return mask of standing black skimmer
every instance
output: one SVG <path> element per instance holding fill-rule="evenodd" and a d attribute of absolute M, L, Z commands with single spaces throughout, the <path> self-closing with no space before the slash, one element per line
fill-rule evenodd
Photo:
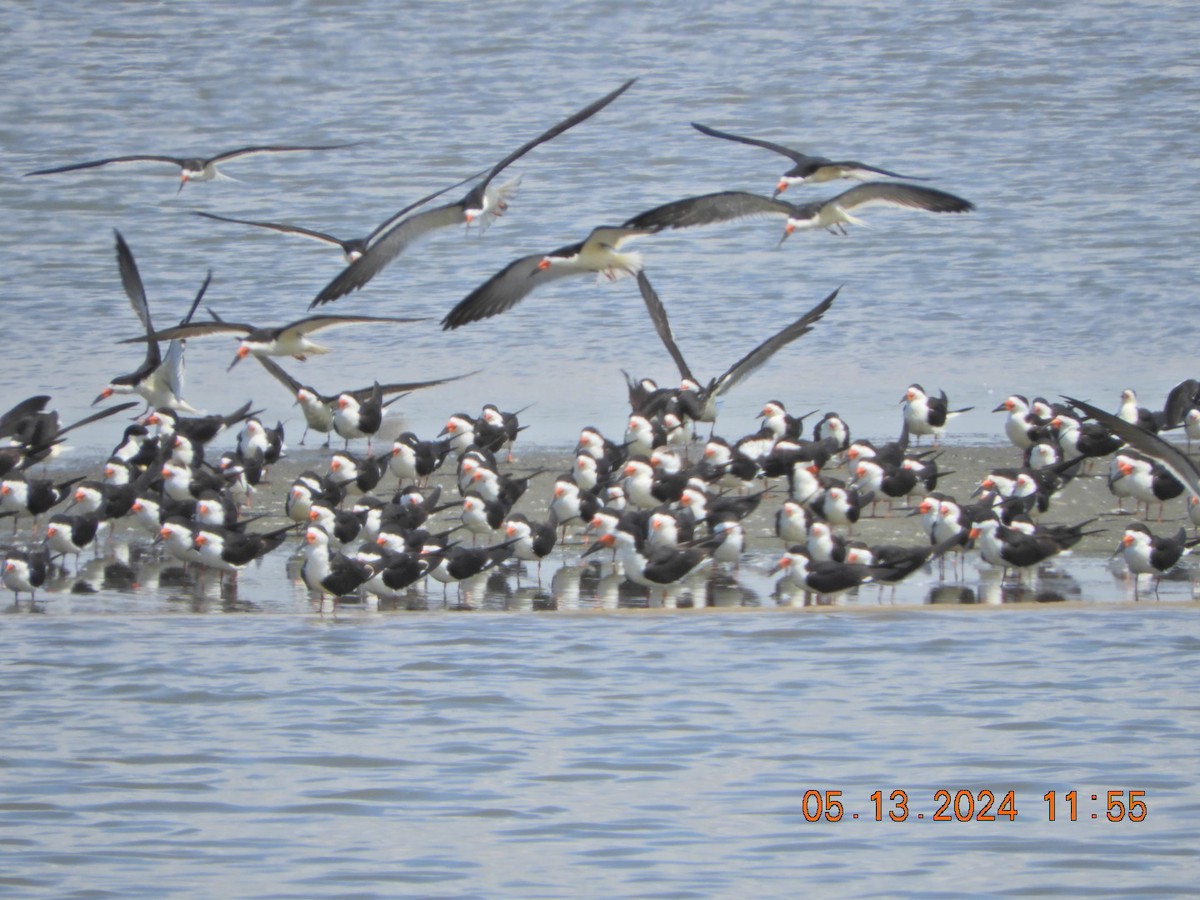
<path fill-rule="evenodd" d="M 144 287 L 131 251 L 119 231 L 114 230 L 118 263 L 123 287 L 146 333 L 147 351 L 143 362 L 139 368 L 130 373 L 114 377 L 92 403 L 97 403 L 117 393 L 137 393 L 145 399 L 148 408 L 165 407 L 191 412 L 198 412 L 183 399 L 183 360 L 185 344 L 183 340 L 171 340 L 165 355 L 161 352 L 158 340 L 153 338 L 154 330 Z M 180 322 L 181 326 L 189 323 L 211 281 L 212 273 L 210 269 L 187 313 Z"/>
<path fill-rule="evenodd" d="M 201 527 L 194 533 L 193 544 L 202 564 L 226 572 L 236 572 L 281 545 L 289 532 L 298 527 L 294 523 L 265 533 L 254 533 L 230 531 L 217 527 Z"/>
<path fill-rule="evenodd" d="M 36 588 L 41 587 L 45 582 L 49 567 L 49 561 L 46 553 L 42 550 L 24 551 L 12 548 L 4 555 L 2 578 L 3 584 L 14 593 L 14 603 L 19 593 L 28 592 L 32 603 Z"/>
<path fill-rule="evenodd" d="M 504 202 L 500 191 L 489 189 L 491 183 L 503 170 L 539 145 L 554 138 L 600 111 L 631 86 L 635 79 L 630 79 L 617 89 L 573 114 L 537 137 L 518 148 L 500 161 L 459 201 L 414 214 L 397 222 L 379 236 L 363 255 L 348 266 L 323 289 L 312 302 L 311 307 L 327 303 L 361 288 L 416 240 L 432 231 L 474 221 L 489 214 L 495 215 L 502 211 L 498 206 Z"/>
<path fill-rule="evenodd" d="M 1139 406 L 1136 392 L 1132 389 L 1124 389 L 1121 394 L 1121 404 L 1117 413 L 1118 417 L 1152 432 L 1157 433 L 1163 424 L 1164 414 L 1160 412 L 1155 412 L 1145 407 Z"/>
<path fill-rule="evenodd" d="M 705 135 L 767 149 L 791 159 L 796 165 L 781 176 L 773 196 L 777 196 L 789 187 L 810 183 L 819 183 L 839 179 L 870 181 L 882 178 L 895 178 L 921 181 L 925 179 L 904 175 L 853 160 L 835 161 L 823 157 L 811 156 L 769 141 L 741 136 L 721 131 L 693 122 L 692 127 Z"/>
<path fill-rule="evenodd" d="M 600 278 L 612 281 L 641 272 L 643 261 L 640 253 L 621 253 L 618 248 L 630 239 L 651 232 L 646 229 L 632 229 L 614 226 L 601 226 L 593 229 L 585 240 L 547 253 L 529 255 L 513 261 L 465 297 L 442 320 L 443 329 L 448 330 L 505 312 L 537 288 L 563 277 L 596 273 Z"/>
<path fill-rule="evenodd" d="M 851 214 L 859 208 L 875 205 L 884 205 L 936 213 L 963 213 L 975 209 L 974 203 L 949 193 L 932 188 L 904 183 L 880 183 L 859 184 L 833 197 L 800 205 L 745 192 L 729 191 L 682 199 L 646 211 L 624 222 L 623 228 L 655 231 L 695 227 L 760 216 L 783 216 L 786 221 L 781 243 L 795 231 L 824 229 L 836 234 L 845 234 L 845 224 L 866 224 Z"/>
<path fill-rule="evenodd" d="M 810 331 L 829 309 L 841 288 L 836 289 L 810 310 L 765 340 L 732 365 L 723 373 L 705 385 L 694 376 L 674 339 L 669 319 L 659 296 L 643 271 L 637 274 L 638 286 L 656 331 L 679 370 L 681 378 L 695 386 L 700 409 L 699 415 L 694 417 L 699 421 L 715 422 L 717 398 L 729 391 L 762 366 L 779 350 Z"/>
<path fill-rule="evenodd" d="M 109 158 L 30 172 L 26 176 L 47 175 L 99 167 L 114 164 L 153 162 L 170 164 L 179 167 L 181 180 L 177 194 L 190 181 L 233 180 L 219 171 L 217 165 L 242 157 L 261 154 L 341 149 L 354 144 L 339 144 L 335 145 L 293 146 L 267 146 L 247 147 L 221 153 L 208 158 L 184 158 L 162 155 L 133 155 Z"/>
<path fill-rule="evenodd" d="M 408 323 L 424 321 L 420 318 L 401 317 L 345 316 L 321 315 L 311 316 L 279 327 L 261 327 L 250 324 L 229 322 L 213 316 L 214 320 L 198 323 L 190 323 L 122 341 L 126 343 L 206 336 L 216 334 L 240 334 L 238 350 L 229 369 L 250 354 L 257 356 L 291 356 L 304 361 L 308 354 L 324 354 L 330 352 L 328 348 L 309 340 L 308 335 L 317 331 L 349 324 Z"/>
<path fill-rule="evenodd" d="M 1196 540 L 1187 541 L 1186 530 L 1182 526 L 1174 537 L 1156 536 L 1141 522 L 1135 522 L 1127 526 L 1116 552 L 1122 552 L 1127 566 L 1134 577 L 1135 599 L 1138 599 L 1138 575 L 1151 574 L 1154 579 L 1154 591 L 1157 596 L 1160 578 L 1174 567 L 1184 555 L 1200 542 Z"/>
<path fill-rule="evenodd" d="M 368 441 L 367 453 L 371 453 L 371 439 L 382 426 L 385 407 L 402 398 L 403 393 L 385 402 L 383 398 L 383 388 L 377 381 L 368 395 L 362 396 L 350 392 L 339 394 L 335 402 L 336 408 L 333 412 L 333 429 L 345 440 L 347 448 L 351 439 L 367 437 Z"/>
<path fill-rule="evenodd" d="M 948 409 L 948 399 L 944 391 L 940 391 L 938 397 L 932 397 L 917 383 L 910 385 L 901 401 L 903 405 L 903 422 L 908 434 L 918 439 L 924 435 L 933 435 L 935 445 L 939 443 L 949 419 L 971 410 L 974 406 L 952 410 Z"/>
<path fill-rule="evenodd" d="M 642 538 L 620 525 L 615 532 L 601 535 L 583 554 L 585 556 L 603 549 L 616 549 L 617 557 L 623 566 L 626 580 L 651 589 L 658 588 L 662 590 L 664 601 L 671 587 L 709 568 L 714 563 L 708 552 L 697 547 L 681 549 L 662 547 L 655 549 L 645 548 Z"/>
<path fill-rule="evenodd" d="M 808 595 L 816 595 L 819 603 L 823 597 L 827 603 L 837 594 L 855 589 L 860 585 L 874 580 L 876 571 L 873 567 L 829 560 L 813 561 L 803 547 L 793 546 L 787 551 L 770 571 L 769 576 L 782 570 L 785 574 L 779 581 L 787 581 Z"/>
<path fill-rule="evenodd" d="M 1030 403 L 1025 396 L 1014 394 L 1009 396 L 991 411 L 996 412 L 1006 412 L 1005 432 L 1010 441 L 1019 449 L 1027 450 L 1039 439 L 1049 434 L 1049 421 L 1045 420 L 1033 413 Z"/>

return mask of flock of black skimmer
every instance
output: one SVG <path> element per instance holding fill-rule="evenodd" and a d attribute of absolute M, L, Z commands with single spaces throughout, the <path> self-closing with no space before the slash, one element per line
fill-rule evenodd
<path fill-rule="evenodd" d="M 557 553 L 581 567 L 606 567 L 653 598 L 717 571 L 735 579 L 747 555 L 748 517 L 772 521 L 780 585 L 789 594 L 822 602 L 872 581 L 887 586 L 974 547 L 984 562 L 1019 577 L 1108 525 L 1096 520 L 1050 524 L 1051 500 L 1097 459 L 1107 459 L 1112 493 L 1151 509 L 1182 496 L 1192 522 L 1200 525 L 1200 472 L 1187 452 L 1158 433 L 1175 427 L 1200 438 L 1200 382 L 1186 381 L 1173 390 L 1161 412 L 1146 413 L 1130 390 L 1115 415 L 1078 399 L 1054 403 L 1013 394 L 1000 405 L 1005 433 L 1022 455 L 1019 465 L 987 473 L 970 499 L 938 492 L 940 438 L 961 409 L 914 383 L 903 392 L 899 436 L 885 445 L 855 438 L 835 412 L 793 416 L 778 399 L 763 404 L 760 429 L 735 441 L 716 436 L 717 401 L 785 347 L 819 326 L 839 295 L 837 289 L 707 382 L 694 374 L 676 344 L 665 306 L 649 280 L 641 253 L 621 251 L 626 242 L 668 230 L 715 225 L 752 217 L 777 217 L 785 224 L 779 243 L 798 230 L 822 230 L 844 236 L 861 208 L 883 205 L 935 213 L 967 213 L 975 207 L 967 200 L 874 165 L 810 156 L 781 145 L 692 123 L 702 135 L 770 150 L 792 161 L 771 196 L 729 190 L 681 199 L 593 229 L 581 242 L 515 259 L 450 309 L 440 324 L 450 330 L 503 313 L 546 283 L 571 275 L 634 279 L 658 336 L 681 374 L 678 388 L 626 375 L 631 413 L 622 434 L 606 438 L 596 427 L 583 427 L 573 458 L 538 503 L 526 493 L 544 471 L 521 472 L 512 466 L 512 446 L 523 429 L 516 413 L 488 404 L 478 414 L 454 413 L 436 437 L 402 433 L 389 446 L 379 447 L 389 405 L 408 393 L 476 373 L 408 383 L 385 382 L 325 394 L 299 381 L 278 360 L 331 352 L 310 335 L 339 326 L 393 327 L 422 321 L 409 317 L 313 314 L 276 327 L 229 321 L 211 308 L 198 315 L 212 272 L 177 325 L 156 329 L 133 252 L 116 233 L 117 272 L 141 329 L 125 343 L 145 344 L 145 357 L 135 370 L 112 377 L 94 402 L 136 396 L 64 428 L 48 396 L 30 397 L 0 417 L 0 515 L 14 518 L 12 541 L 4 548 L 3 581 L 18 603 L 89 552 L 102 556 L 118 531 L 130 528 L 184 573 L 215 572 L 221 586 L 268 553 L 295 547 L 299 578 L 316 601 L 421 606 L 442 586 L 441 600 L 468 598 L 461 587 L 486 573 L 519 579 Z M 499 183 L 499 176 L 534 149 L 593 117 L 634 85 L 632 79 L 510 152 L 493 166 L 404 207 L 362 239 L 341 239 L 307 227 L 199 213 L 210 219 L 317 239 L 340 249 L 347 265 L 311 300 L 310 310 L 358 291 L 418 240 L 449 227 L 485 227 L 512 203 L 520 178 Z M 267 473 L 286 454 L 282 422 L 271 428 L 251 402 L 228 414 L 203 414 L 183 397 L 185 342 L 216 334 L 236 335 L 239 346 L 229 368 L 252 356 L 282 385 L 304 413 L 305 431 L 340 441 L 323 470 L 308 470 L 272 497 Z M 145 405 L 99 472 L 57 478 L 45 467 L 73 429 Z M 351 144 L 249 147 L 201 158 L 130 154 L 29 172 L 43 177 L 120 164 L 170 164 L 181 169 L 181 185 L 224 177 L 216 165 L 257 154 L 333 151 Z M 1175 567 L 1195 541 L 1133 520 L 1125 525 L 1117 548 L 1132 575 L 1158 577 Z M 861 517 L 920 514 L 921 528 L 908 545 L 867 545 L 852 534 Z M 795 204 L 779 199 L 789 189 L 838 179 L 862 182 L 827 199 Z M 460 201 L 432 205 L 444 193 L 471 184 Z"/>

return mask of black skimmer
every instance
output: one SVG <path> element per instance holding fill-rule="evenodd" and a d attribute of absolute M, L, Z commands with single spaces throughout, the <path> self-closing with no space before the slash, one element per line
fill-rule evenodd
<path fill-rule="evenodd" d="M 855 210 L 876 204 L 936 213 L 963 213 L 976 209 L 972 202 L 943 191 L 918 185 L 879 182 L 858 185 L 833 197 L 800 205 L 745 192 L 729 191 L 682 199 L 646 211 L 622 223 L 625 229 L 656 231 L 703 226 L 752 217 L 781 216 L 786 220 L 781 243 L 795 231 L 823 229 L 843 235 L 847 224 L 866 224 L 852 214 Z"/>
<path fill-rule="evenodd" d="M 329 348 L 309 340 L 308 335 L 320 330 L 351 324 L 413 323 L 423 321 L 423 318 L 401 317 L 348 316 L 317 315 L 305 318 L 277 327 L 262 327 L 246 323 L 236 323 L 223 320 L 210 311 L 214 318 L 209 321 L 178 326 L 155 333 L 125 340 L 120 343 L 133 343 L 151 340 L 170 340 L 219 334 L 239 334 L 239 347 L 229 369 L 250 354 L 257 356 L 291 356 L 303 361 L 310 355 L 330 353 Z"/>
<path fill-rule="evenodd" d="M 1157 596 L 1160 578 L 1173 568 L 1200 541 L 1187 539 L 1186 530 L 1182 526 L 1173 537 L 1155 536 L 1142 522 L 1135 522 L 1127 526 L 1117 551 L 1122 553 L 1127 566 L 1134 577 L 1135 601 L 1138 597 L 1137 577 L 1142 574 L 1151 574 L 1154 580 L 1154 591 Z"/>
<path fill-rule="evenodd" d="M 41 515 L 70 497 L 76 484 L 84 480 L 84 476 L 77 476 L 57 483 L 48 479 L 31 479 L 23 477 L 5 478 L 0 484 L 0 510 L 13 513 L 17 516 L 26 512 L 36 520 Z M 14 532 L 17 526 L 14 518 Z"/>
<path fill-rule="evenodd" d="M 795 165 L 781 176 L 773 196 L 777 196 L 789 187 L 810 183 L 818 183 L 841 179 L 861 181 L 871 181 L 882 178 L 892 178 L 922 181 L 926 179 L 901 174 L 853 160 L 836 161 L 821 157 L 808 155 L 787 147 L 769 141 L 726 133 L 693 121 L 692 127 L 705 135 L 767 149 L 790 159 Z"/>
<path fill-rule="evenodd" d="M 793 546 L 782 556 L 768 574 L 772 575 L 781 571 L 785 573 L 780 582 L 786 581 L 808 595 L 816 595 L 819 601 L 823 598 L 828 601 L 838 594 L 855 589 L 862 584 L 872 582 L 876 576 L 873 567 L 829 560 L 813 561 L 803 547 Z"/>
<path fill-rule="evenodd" d="M 45 530 L 46 546 L 54 553 L 75 556 L 77 571 L 79 557 L 86 548 L 94 543 L 101 521 L 98 513 L 76 515 L 59 513 L 51 516 Z"/>
<path fill-rule="evenodd" d="M 354 144 L 337 144 L 333 145 L 288 146 L 264 146 L 246 147 L 224 152 L 208 158 L 184 158 L 162 155 L 132 155 L 108 158 L 29 172 L 26 176 L 36 176 L 54 174 L 100 167 L 115 164 L 143 163 L 147 162 L 168 164 L 180 168 L 180 184 L 177 193 L 190 181 L 233 180 L 218 170 L 217 165 L 239 158 L 262 154 L 329 150 L 346 148 Z"/>
<path fill-rule="evenodd" d="M 38 549 L 27 551 L 11 549 L 4 555 L 2 578 L 3 584 L 14 593 L 14 603 L 20 593 L 29 593 L 31 602 L 34 598 L 36 589 L 44 584 L 49 570 L 49 561 L 46 553 Z"/>
<path fill-rule="evenodd" d="M 504 523 L 505 534 L 508 539 L 516 539 L 511 546 L 514 556 L 519 560 L 537 563 L 537 576 L 540 584 L 542 560 L 552 552 L 556 544 L 557 524 L 553 512 L 547 521 L 541 522 L 532 521 L 522 513 L 513 513 L 507 517 Z"/>
<path fill-rule="evenodd" d="M 217 527 L 201 526 L 196 531 L 192 543 L 198 553 L 200 562 L 204 565 L 224 571 L 238 571 L 281 545 L 289 533 L 298 527 L 294 523 L 263 533 L 258 533 L 231 531 Z"/>
<path fill-rule="evenodd" d="M 402 432 L 394 441 L 389 464 L 389 468 L 401 482 L 424 482 L 443 465 L 450 451 L 451 447 L 449 440 L 433 441 L 419 439 L 413 432 Z"/>
<path fill-rule="evenodd" d="M 1006 435 L 1017 449 L 1027 450 L 1038 440 L 1049 434 L 1049 421 L 1041 418 L 1034 413 L 1028 399 L 1022 395 L 1012 394 L 991 411 L 996 412 L 1007 412 L 1004 425 Z"/>
<path fill-rule="evenodd" d="M 810 331 L 829 309 L 841 288 L 836 289 L 810 310 L 765 340 L 732 365 L 723 373 L 705 384 L 695 377 L 683 356 L 674 338 L 670 322 L 661 299 L 643 271 L 637 274 L 637 284 L 657 333 L 678 368 L 681 378 L 695 386 L 700 408 L 700 414 L 692 417 L 699 421 L 715 422 L 717 398 L 728 392 L 760 368 L 778 351 Z"/>
<path fill-rule="evenodd" d="M 437 229 L 467 224 L 489 214 L 494 215 L 500 211 L 497 204 L 504 201 L 499 192 L 490 188 L 491 182 L 507 167 L 541 144 L 550 140 L 594 115 L 618 97 L 633 84 L 635 79 L 630 79 L 614 91 L 585 107 L 521 146 L 497 163 L 461 200 L 405 217 L 380 234 L 364 255 L 353 262 L 329 283 L 312 302 L 311 307 L 326 303 L 361 288 L 416 240 Z"/>
<path fill-rule="evenodd" d="M 512 462 L 512 446 L 518 435 L 526 426 L 520 426 L 519 414 L 529 407 L 525 407 L 514 412 L 503 412 L 495 404 L 489 403 L 484 405 L 474 423 L 475 439 L 476 445 L 495 454 L 508 447 L 506 462 Z"/>
<path fill-rule="evenodd" d="M 305 533 L 304 561 L 301 567 L 301 576 L 311 593 L 322 596 L 327 592 L 336 598 L 351 594 L 376 574 L 376 570 L 371 564 L 339 552 L 331 553 L 329 547 L 329 537 L 320 525 L 310 525 Z"/>
<path fill-rule="evenodd" d="M 146 292 L 132 253 L 120 232 L 114 230 L 119 269 L 124 290 L 146 333 L 147 353 L 140 367 L 132 372 L 114 377 L 92 403 L 97 403 L 117 393 L 137 393 L 145 399 L 148 408 L 165 407 L 191 412 L 198 411 L 183 399 L 183 368 L 185 343 L 182 339 L 171 341 L 165 354 L 161 352 L 158 340 L 152 337 L 154 333 Z M 180 325 L 188 324 L 211 282 L 212 274 L 210 270 Z"/>
<path fill-rule="evenodd" d="M 593 229 L 584 241 L 548 252 L 530 255 L 514 260 L 460 301 L 442 320 L 442 329 L 447 330 L 506 312 L 530 293 L 543 285 L 567 276 L 597 274 L 600 279 L 612 281 L 641 272 L 643 261 L 640 252 L 620 253 L 619 248 L 630 239 L 651 232 L 647 229 L 634 229 L 612 226 L 602 226 Z"/>
<path fill-rule="evenodd" d="M 1002 569 L 1002 578 L 1006 569 L 1011 568 L 1022 570 L 1038 565 L 1066 549 L 1052 534 L 1040 529 L 1031 532 L 1002 524 L 998 517 L 991 515 L 974 522 L 967 537 L 976 541 L 982 558 L 991 565 Z"/>
<path fill-rule="evenodd" d="M 197 215 L 214 220 L 257 227 L 307 238 L 341 248 L 346 264 L 353 263 L 367 252 L 377 238 L 397 222 L 401 217 L 431 201 L 446 192 L 460 186 L 485 174 L 486 170 L 477 173 L 461 181 L 426 196 L 404 207 L 379 225 L 366 237 L 360 238 L 340 239 L 330 234 L 294 225 L 227 217 L 201 211 L 193 211 Z M 516 189 L 512 186 L 506 186 L 499 189 L 502 199 Z"/>
<path fill-rule="evenodd" d="M 615 549 L 618 560 L 622 563 L 626 580 L 651 589 L 657 588 L 662 590 L 664 599 L 672 587 L 704 571 L 713 564 L 712 556 L 705 550 L 697 547 L 678 549 L 663 547 L 655 549 L 645 548 L 643 539 L 623 525 L 619 525 L 615 532 L 603 534 L 584 552 L 585 556 L 603 549 Z"/>
<path fill-rule="evenodd" d="M 940 443 L 941 437 L 950 419 L 972 410 L 973 406 L 952 410 L 948 409 L 948 399 L 943 389 L 936 398 L 928 394 L 919 383 L 910 385 L 901 401 L 903 405 L 903 424 L 907 433 L 919 440 L 922 435 L 933 435 L 935 445 Z"/>
<path fill-rule="evenodd" d="M 1139 426 L 1151 432 L 1156 433 L 1160 430 L 1164 417 L 1162 413 L 1157 413 L 1145 407 L 1139 406 L 1136 392 L 1132 389 L 1124 389 L 1120 395 L 1121 403 L 1116 415 L 1125 421 Z"/>
<path fill-rule="evenodd" d="M 1074 416 L 1061 411 L 1049 420 L 1051 434 L 1064 454 L 1071 452 L 1090 458 L 1104 457 L 1113 453 L 1122 447 L 1125 441 L 1099 420 L 1084 422 Z M 1114 415 L 1112 420 L 1124 422 Z"/>

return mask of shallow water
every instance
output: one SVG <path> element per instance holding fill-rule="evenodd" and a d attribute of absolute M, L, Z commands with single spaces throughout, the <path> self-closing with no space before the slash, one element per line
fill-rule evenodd
<path fill-rule="evenodd" d="M 979 210 L 967 217 L 868 210 L 871 228 L 794 236 L 778 251 L 774 224 L 757 222 L 641 241 L 649 270 L 697 374 L 715 375 L 768 334 L 844 284 L 838 302 L 813 332 L 727 397 L 721 427 L 744 434 L 767 396 L 794 409 L 838 409 L 859 435 L 887 438 L 899 429 L 898 399 L 909 381 L 946 389 L 954 403 L 977 408 L 955 423 L 952 442 L 994 442 L 1001 426 L 985 412 L 1010 392 L 1088 397 L 1111 408 L 1124 387 L 1156 406 L 1174 383 L 1196 375 L 1190 314 L 1199 239 L 1193 150 L 1199 23 L 1188 4 L 1081 2 L 1068 10 L 1023 1 L 906 7 L 852 0 L 836 16 L 746 0 L 682 16 L 630 3 L 226 3 L 105 6 L 45 2 L 6 9 L 0 95 L 0 389 L 9 400 L 49 392 L 69 423 L 88 412 L 91 399 L 141 354 L 113 342 L 137 333 L 115 271 L 112 228 L 133 247 L 158 324 L 177 320 L 210 266 L 215 278 L 206 303 L 226 317 L 275 325 L 304 315 L 308 301 L 341 267 L 337 254 L 303 241 L 201 221 L 187 212 L 292 221 L 340 234 L 363 233 L 414 198 L 490 164 L 548 125 L 633 75 L 640 79 L 626 97 L 515 167 L 525 179 L 512 210 L 484 236 L 437 235 L 334 311 L 428 316 L 436 321 L 381 331 L 330 333 L 335 354 L 289 366 L 326 392 L 383 381 L 483 372 L 456 385 L 413 394 L 400 411 L 422 437 L 489 400 L 525 413 L 529 442 L 563 447 L 586 423 L 619 433 L 626 407 L 622 368 L 668 381 L 675 377 L 631 285 L 558 282 L 491 322 L 445 334 L 436 319 L 512 257 L 566 245 L 589 230 L 672 199 L 728 188 L 768 192 L 782 166 L 765 152 L 695 135 L 690 121 L 931 177 Z M 1189 581 L 1165 583 L 1160 603 L 1121 603 L 1128 591 L 1099 557 L 1072 559 L 1045 577 L 1054 598 L 1083 601 L 983 611 L 978 605 L 1002 597 L 969 568 L 948 598 L 931 572 L 888 611 L 872 588 L 838 611 L 774 609 L 780 603 L 756 556 L 741 590 L 694 593 L 675 604 L 756 607 L 738 611 L 558 613 L 622 604 L 567 584 L 551 615 L 491 615 L 546 605 L 534 587 L 411 615 L 343 608 L 320 616 L 284 575 L 282 558 L 243 575 L 237 598 L 148 578 L 132 591 L 119 570 L 68 578 L 41 608 L 47 614 L 0 616 L 0 885 L 16 896 L 794 896 L 798 887 L 823 894 L 893 896 L 979 893 L 1175 896 L 1195 891 L 1197 791 L 1196 610 Z M 256 143 L 364 143 L 332 153 L 256 159 L 229 166 L 237 181 L 189 185 L 136 168 L 23 179 L 23 172 L 129 152 L 208 153 Z M 197 406 L 226 412 L 248 399 L 300 429 L 285 392 L 249 363 L 227 373 L 228 341 L 194 340 L 188 351 L 189 396 Z M 931 822 L 936 790 L 1016 792 L 1015 822 Z M 859 821 L 806 822 L 804 792 L 839 790 Z M 75 460 L 100 459 L 124 423 L 109 422 L 74 433 Z M 1108 823 L 1106 790 L 1146 791 L 1143 822 Z M 909 791 L 910 819 L 876 823 L 870 793 Z M 1066 791 L 1079 791 L 1079 822 L 1063 813 Z M 1058 791 L 1059 821 L 1050 823 L 1043 794 Z M 916 609 L 935 599 L 975 608 Z"/>

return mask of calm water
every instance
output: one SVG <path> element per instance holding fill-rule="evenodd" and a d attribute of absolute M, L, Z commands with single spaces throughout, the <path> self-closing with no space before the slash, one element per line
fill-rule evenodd
<path fill-rule="evenodd" d="M 981 411 L 961 419 L 960 437 L 999 434 L 986 411 L 1010 392 L 1083 395 L 1110 406 L 1131 385 L 1151 404 L 1195 370 L 1191 318 L 1197 284 L 1196 15 L 1183 3 L 841 4 L 833 17 L 746 0 L 683 17 L 633 4 L 389 4 L 338 2 L 132 6 L 26 3 L 5 11 L 0 106 L 0 245 L 3 406 L 45 391 L 71 422 L 111 376 L 135 368 L 140 354 L 113 341 L 137 333 L 114 266 L 112 228 L 121 228 L 137 257 L 158 322 L 175 321 L 211 266 L 210 306 L 226 317 L 276 325 L 304 315 L 308 300 L 341 268 L 337 254 L 313 244 L 199 220 L 189 210 L 295 222 L 346 235 L 362 234 L 412 199 L 482 167 L 631 75 L 638 85 L 600 116 L 526 158 L 517 203 L 486 235 L 439 234 L 334 311 L 437 317 L 512 258 L 580 240 L 590 228 L 683 196 L 733 188 L 767 192 L 782 168 L 771 154 L 698 136 L 689 120 L 920 175 L 979 204 L 970 217 L 931 217 L 880 209 L 846 238 L 799 234 L 778 250 L 775 224 L 748 223 L 641 242 L 691 367 L 713 375 L 841 283 L 844 292 L 820 327 L 727 398 L 722 427 L 742 434 L 767 396 L 801 409 L 837 409 L 861 435 L 893 436 L 903 387 L 917 380 Z M 80 616 L 0 618 L 4 741 L 0 756 L 0 881 L 16 896 L 712 896 L 793 895 L 800 884 L 844 895 L 1023 893 L 1178 895 L 1195 889 L 1198 814 L 1194 605 L 940 612 L 707 614 L 314 616 L 293 596 L 261 601 L 281 616 L 164 616 L 162 596 L 134 611 L 67 594 Z M 302 370 L 322 390 L 483 369 L 475 378 L 404 400 L 407 423 L 427 437 L 453 412 L 494 400 L 526 412 L 531 443 L 562 447 L 587 423 L 619 432 L 626 403 L 621 370 L 673 379 L 632 285 L 560 281 L 500 318 L 447 335 L 434 325 L 330 335 L 336 352 Z M 207 154 L 250 144 L 363 141 L 343 152 L 245 160 L 226 170 L 240 180 L 177 187 L 175 178 L 129 167 L 26 180 L 28 170 L 126 153 Z M 230 345 L 213 337 L 188 348 L 189 396 L 197 406 L 224 411 L 252 398 L 273 417 L 295 416 L 282 389 L 248 364 L 226 374 Z M 868 795 L 899 788 L 929 817 L 937 789 L 1016 791 L 1016 822 L 874 822 Z M 1089 795 L 1145 789 L 1147 820 L 1110 824 Z M 806 823 L 805 790 L 840 790 L 860 821 Z M 1079 790 L 1079 821 L 1047 823 L 1043 793 Z M 116 443 L 119 423 L 83 430 L 72 443 L 90 457 Z"/>

